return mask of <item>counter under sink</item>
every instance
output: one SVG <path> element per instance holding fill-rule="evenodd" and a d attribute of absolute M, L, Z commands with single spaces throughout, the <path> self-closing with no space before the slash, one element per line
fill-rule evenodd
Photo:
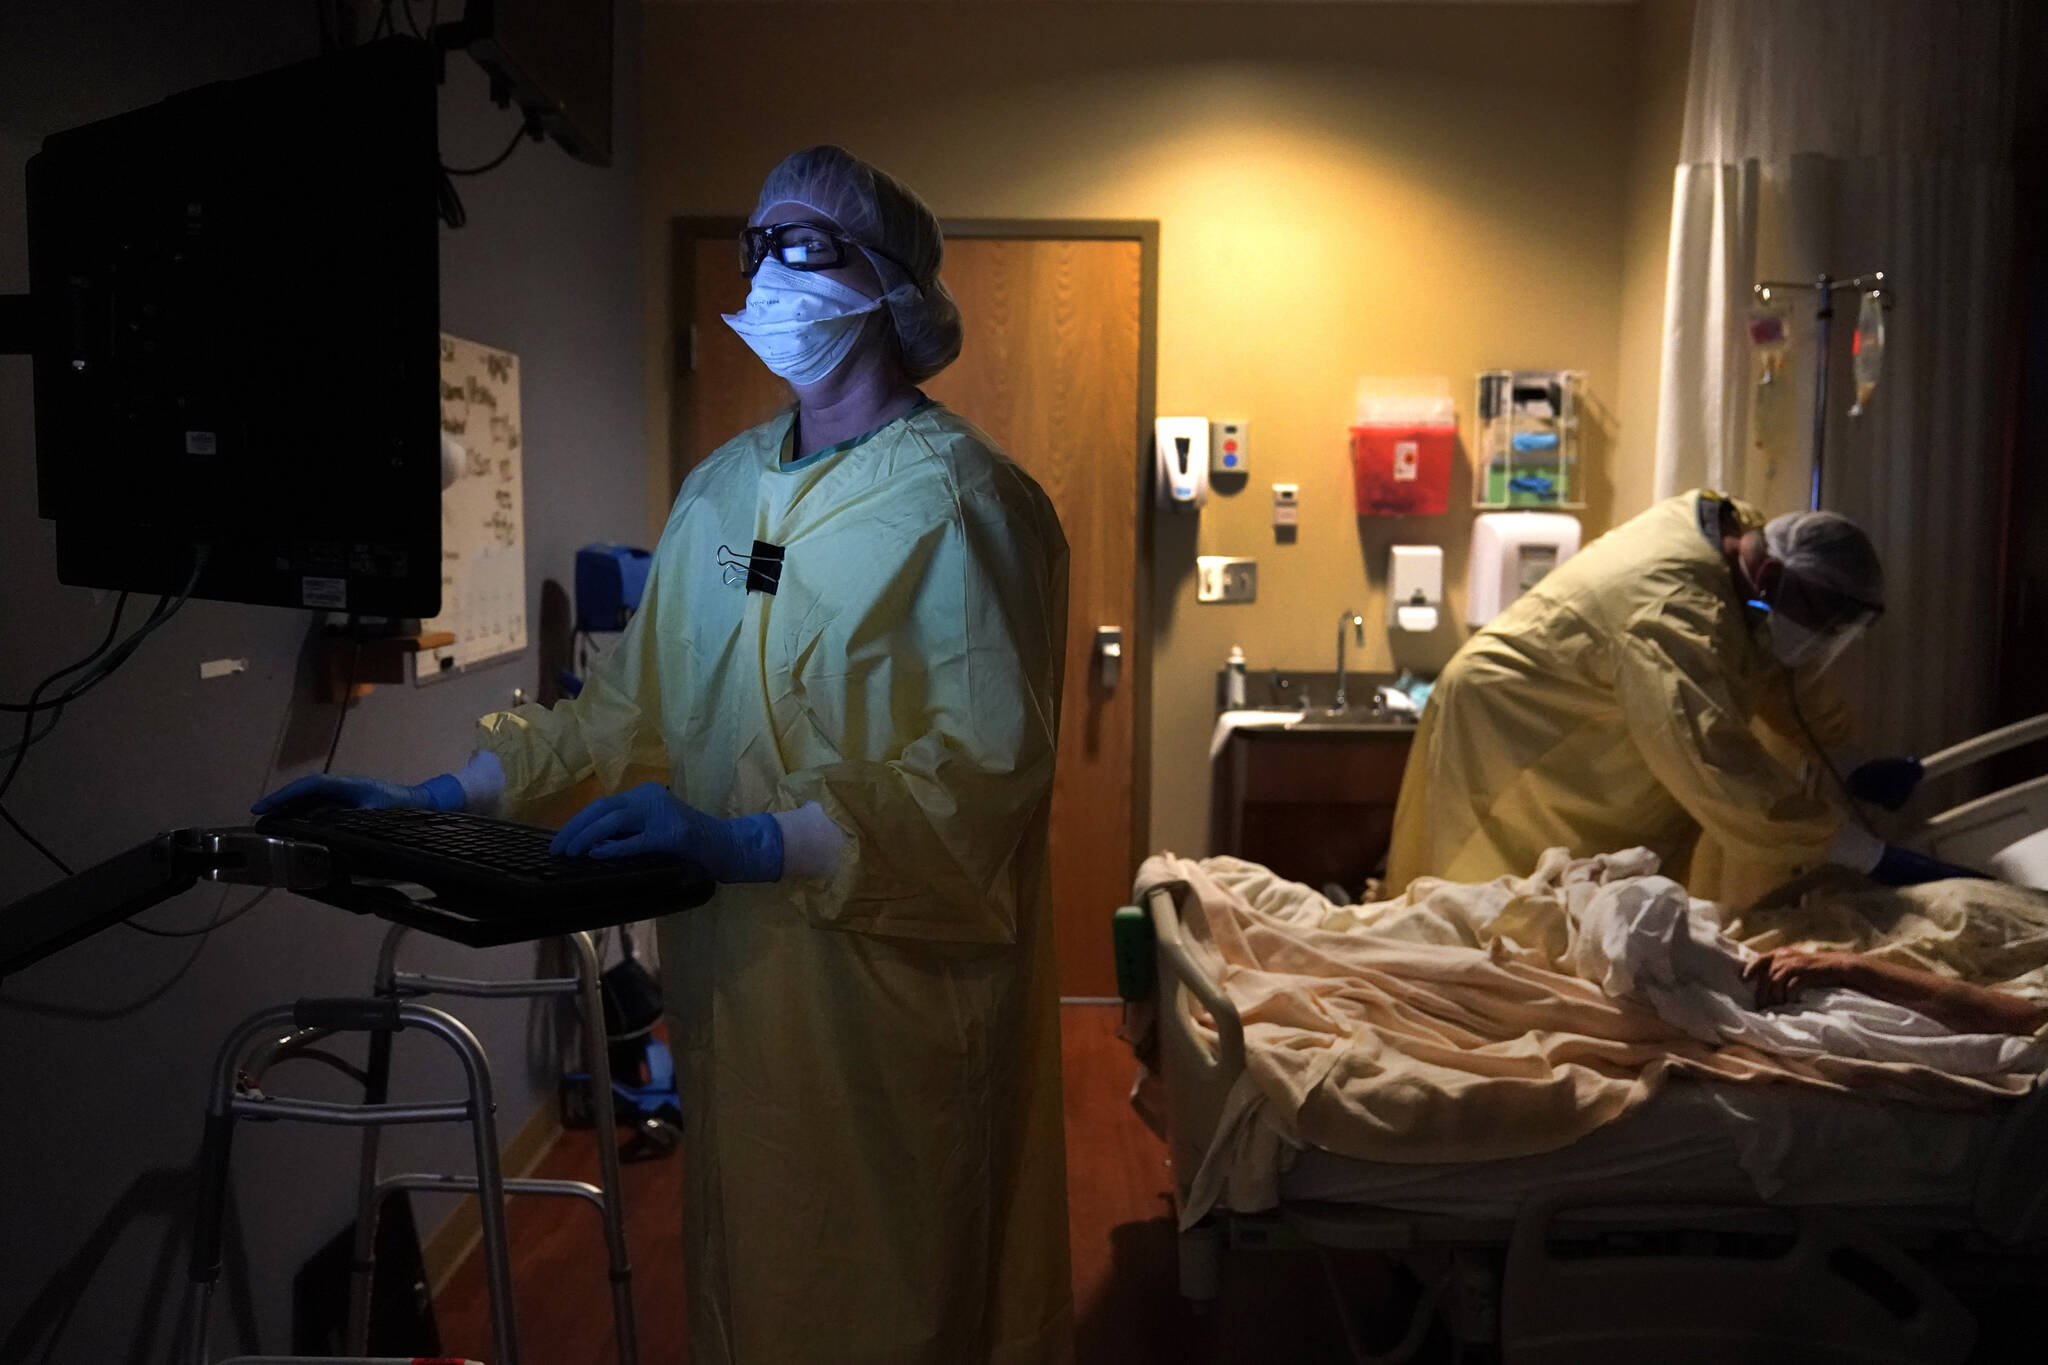
<path fill-rule="evenodd" d="M 1261 863 L 1280 875 L 1320 890 L 1333 883 L 1355 898 L 1384 861 L 1401 784 L 1417 722 L 1375 713 L 1369 704 L 1333 714 L 1322 708 L 1258 708 L 1259 717 L 1273 716 L 1273 723 L 1239 725 L 1223 735 L 1212 760 L 1210 851 Z"/>

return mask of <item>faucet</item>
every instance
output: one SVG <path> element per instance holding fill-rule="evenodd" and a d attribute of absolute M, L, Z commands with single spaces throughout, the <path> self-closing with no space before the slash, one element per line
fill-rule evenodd
<path fill-rule="evenodd" d="M 1327 714 L 1334 716 L 1343 714 L 1348 708 L 1346 680 L 1346 628 L 1350 627 L 1360 648 L 1364 647 L 1363 617 L 1347 607 L 1340 618 L 1337 634 L 1336 694 Z"/>

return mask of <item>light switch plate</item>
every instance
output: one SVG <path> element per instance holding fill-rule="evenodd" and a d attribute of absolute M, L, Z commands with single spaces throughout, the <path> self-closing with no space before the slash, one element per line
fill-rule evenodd
<path fill-rule="evenodd" d="M 1256 559 L 1224 556 L 1198 556 L 1198 602 L 1246 603 L 1256 600 L 1257 584 Z"/>

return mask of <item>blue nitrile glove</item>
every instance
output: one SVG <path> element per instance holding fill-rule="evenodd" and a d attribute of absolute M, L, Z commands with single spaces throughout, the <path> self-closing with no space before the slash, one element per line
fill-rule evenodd
<path fill-rule="evenodd" d="M 1891 811 L 1898 811 L 1907 803 L 1925 776 L 1920 758 L 1907 756 L 1875 759 L 1861 764 L 1848 775 L 1845 784 L 1851 795 L 1860 800 L 1871 802 Z"/>
<path fill-rule="evenodd" d="M 441 774 L 413 787 L 375 779 L 322 774 L 300 778 L 258 800 L 251 808 L 252 814 L 291 814 L 319 806 L 337 806 L 372 809 L 408 807 L 447 811 L 462 810 L 465 792 L 454 774 Z"/>
<path fill-rule="evenodd" d="M 1953 878 L 1989 879 L 1985 874 L 1972 869 L 1944 862 L 1900 846 L 1886 845 L 1883 853 L 1870 874 L 1873 880 L 1889 886 L 1906 886 Z"/>
<path fill-rule="evenodd" d="M 551 843 L 551 851 L 560 854 L 609 858 L 646 853 L 666 853 L 696 861 L 719 883 L 780 881 L 783 870 L 783 845 L 780 825 L 769 813 L 721 820 L 682 803 L 661 783 L 648 782 L 590 803 L 564 826 Z"/>

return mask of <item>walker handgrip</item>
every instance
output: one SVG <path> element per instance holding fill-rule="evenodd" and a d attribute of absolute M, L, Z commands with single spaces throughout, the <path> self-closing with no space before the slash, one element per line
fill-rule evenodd
<path fill-rule="evenodd" d="M 404 1028 L 398 999 L 362 998 L 301 998 L 293 1004 L 294 1022 L 297 1027 L 359 1032 L 395 1032 Z"/>

